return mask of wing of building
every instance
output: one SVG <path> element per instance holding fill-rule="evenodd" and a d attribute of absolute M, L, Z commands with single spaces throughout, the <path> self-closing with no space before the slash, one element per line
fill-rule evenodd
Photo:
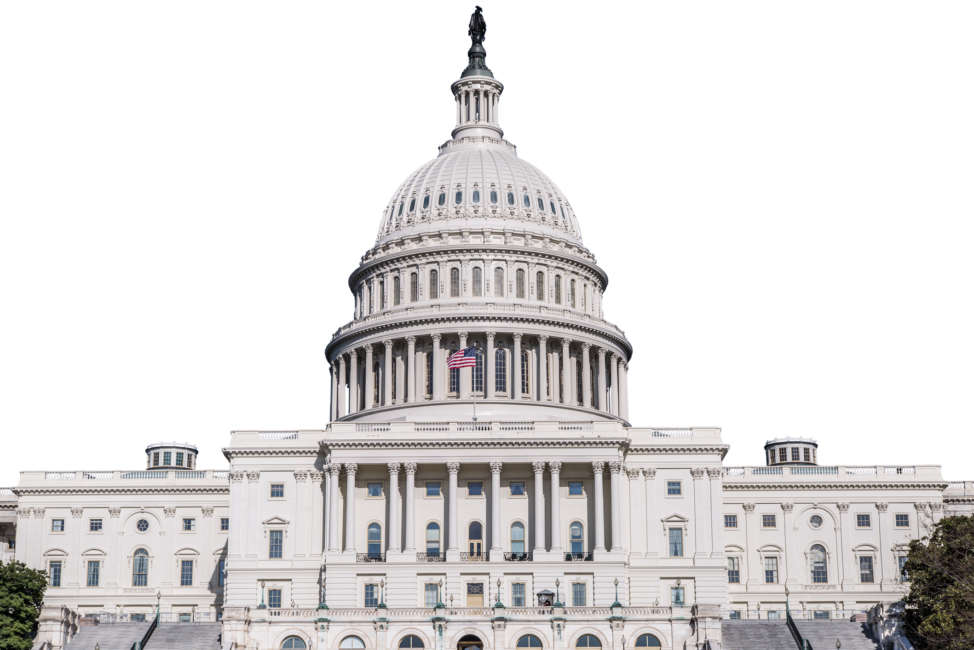
<path fill-rule="evenodd" d="M 223 648 L 705 648 L 732 647 L 730 619 L 784 622 L 786 605 L 795 619 L 845 621 L 875 605 L 900 600 L 906 588 L 901 566 L 909 540 L 922 537 L 946 511 L 971 514 L 973 485 L 945 483 L 938 466 L 833 466 L 819 464 L 817 444 L 807 439 L 769 441 L 761 467 L 723 467 L 727 446 L 716 428 L 659 429 L 629 423 L 627 381 L 632 347 L 621 329 L 604 318 L 602 300 L 608 278 L 582 240 L 578 217 L 564 192 L 540 170 L 520 158 L 500 126 L 502 86 L 486 65 L 480 9 L 471 20 L 468 66 L 452 85 L 457 117 L 450 138 L 393 193 L 381 215 L 377 238 L 349 278 L 355 318 L 340 326 L 325 350 L 332 381 L 330 423 L 320 431 L 235 431 L 224 451 L 230 471 L 198 470 L 195 446 L 178 442 L 149 445 L 144 470 L 24 472 L 14 489 L 0 492 L 0 554 L 48 571 L 49 583 L 39 642 L 59 649 L 78 632 L 94 639 L 87 623 L 161 621 L 144 647 L 182 647 L 172 626 L 200 623 L 196 636 L 219 630 Z M 472 363 L 449 369 L 449 355 L 465 348 Z"/>

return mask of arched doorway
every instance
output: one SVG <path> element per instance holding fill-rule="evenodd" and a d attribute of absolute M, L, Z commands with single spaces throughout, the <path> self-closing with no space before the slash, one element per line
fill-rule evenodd
<path fill-rule="evenodd" d="M 469 634 L 464 636 L 458 641 L 457 650 L 484 650 L 483 642 L 475 635 Z"/>

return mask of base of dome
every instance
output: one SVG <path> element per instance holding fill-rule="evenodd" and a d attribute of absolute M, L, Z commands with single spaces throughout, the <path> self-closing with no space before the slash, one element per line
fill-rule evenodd
<path fill-rule="evenodd" d="M 377 407 L 344 416 L 337 421 L 353 422 L 432 421 L 459 421 L 466 422 L 475 420 L 492 421 L 614 421 L 626 422 L 619 417 L 594 409 L 556 403 L 546 403 L 526 400 L 520 401 L 502 398 L 496 398 L 491 400 L 464 400 L 454 399 L 439 401 L 426 401 Z"/>

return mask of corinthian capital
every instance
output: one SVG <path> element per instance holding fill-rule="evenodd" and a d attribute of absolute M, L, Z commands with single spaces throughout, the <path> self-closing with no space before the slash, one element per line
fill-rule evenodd
<path fill-rule="evenodd" d="M 545 461 L 535 461 L 531 463 L 535 474 L 543 474 L 545 467 Z"/>
<path fill-rule="evenodd" d="M 458 474 L 460 467 L 460 463 L 457 461 L 451 461 L 446 463 L 447 469 L 450 474 Z"/>
<path fill-rule="evenodd" d="M 417 463 L 413 462 L 408 462 L 404 464 L 405 473 L 408 475 L 415 475 L 417 468 Z"/>

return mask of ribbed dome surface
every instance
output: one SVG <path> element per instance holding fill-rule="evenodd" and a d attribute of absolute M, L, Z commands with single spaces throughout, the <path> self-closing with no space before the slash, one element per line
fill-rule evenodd
<path fill-rule="evenodd" d="M 378 234 L 378 244 L 403 236 L 440 231 L 453 227 L 474 229 L 488 227 L 511 228 L 567 240 L 581 245 L 581 234 L 573 211 L 560 189 L 544 174 L 535 167 L 517 157 L 514 147 L 505 141 L 487 137 L 468 137 L 449 141 L 442 149 L 440 155 L 413 172 L 395 193 L 386 209 Z"/>

